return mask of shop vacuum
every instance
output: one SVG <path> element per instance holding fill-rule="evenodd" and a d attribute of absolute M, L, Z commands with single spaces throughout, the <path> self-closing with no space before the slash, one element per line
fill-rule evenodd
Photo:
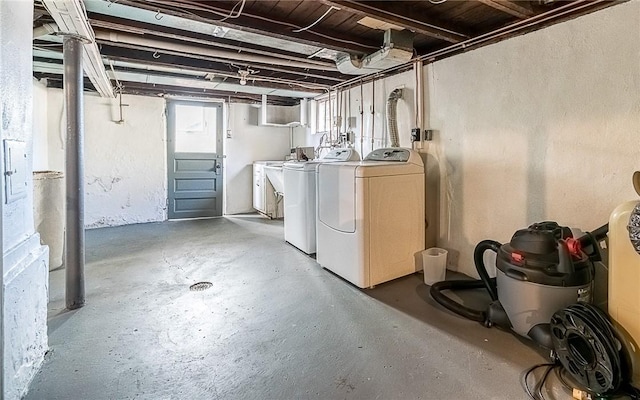
<path fill-rule="evenodd" d="M 474 251 L 474 261 L 480 280 L 456 280 L 437 282 L 429 289 L 432 298 L 447 309 L 466 318 L 477 321 L 488 327 L 496 326 L 529 339 L 543 347 L 552 350 L 552 359 L 562 364 L 578 385 L 591 393 L 603 394 L 617 392 L 623 383 L 623 366 L 612 326 L 604 312 L 590 304 L 591 300 L 595 270 L 594 261 L 601 261 L 600 244 L 608 232 L 608 224 L 575 239 L 570 228 L 546 220 L 517 231 L 508 243 L 503 244 L 490 240 L 480 241 Z M 484 311 L 467 307 L 446 296 L 443 291 L 453 291 L 485 288 L 492 300 Z M 484 256 L 487 251 L 496 252 L 496 278 L 490 278 L 484 263 Z"/>
<path fill-rule="evenodd" d="M 451 311 L 469 319 L 477 321 L 488 327 L 497 326 L 514 332 L 530 339 L 544 347 L 551 349 L 553 345 L 550 324 L 551 318 L 556 311 L 579 301 L 590 301 L 595 268 L 592 261 L 600 259 L 598 240 L 607 234 L 607 225 L 578 239 L 574 238 L 570 229 L 548 221 L 534 224 L 515 233 L 509 243 L 503 244 L 490 240 L 481 241 L 474 249 L 474 261 L 480 280 L 455 280 L 438 282 L 431 286 L 430 293 L 434 300 Z M 486 310 L 478 310 L 466 307 L 443 294 L 444 290 L 460 290 L 486 288 L 492 301 Z M 496 278 L 490 278 L 484 263 L 484 255 L 486 251 L 496 252 Z"/>
<path fill-rule="evenodd" d="M 459 280 L 438 282 L 431 287 L 430 294 L 437 302 L 454 313 L 479 322 L 488 327 L 497 326 L 514 332 L 550 350 L 553 363 L 536 365 L 525 374 L 524 386 L 531 399 L 537 398 L 528 389 L 526 381 L 528 375 L 537 367 L 548 366 L 547 371 L 538 386 L 538 398 L 543 398 L 540 389 L 552 368 L 560 367 L 560 380 L 566 384 L 562 376 L 565 371 L 577 387 L 592 395 L 603 398 L 624 392 L 634 399 L 640 398 L 640 200 L 622 203 L 612 213 L 608 224 L 575 239 L 569 228 L 560 226 L 554 222 L 541 222 L 516 232 L 509 243 L 503 244 L 489 240 L 482 241 L 475 247 L 474 260 L 480 280 Z M 608 306 L 607 313 L 590 303 L 595 271 L 594 262 L 601 261 L 600 243 L 604 241 L 608 238 Z M 446 290 L 450 291 L 485 288 L 492 300 L 486 310 L 478 310 L 463 306 L 441 293 Z M 496 252 L 496 278 L 490 278 L 484 264 L 485 251 Z M 632 176 L 636 191 L 640 196 L 640 171 Z"/>

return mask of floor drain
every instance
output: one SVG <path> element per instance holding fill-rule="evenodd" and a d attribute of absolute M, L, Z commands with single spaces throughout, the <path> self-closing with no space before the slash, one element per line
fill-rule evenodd
<path fill-rule="evenodd" d="M 210 282 L 199 282 L 190 286 L 189 289 L 191 291 L 203 291 L 208 289 L 212 287 L 214 285 Z"/>

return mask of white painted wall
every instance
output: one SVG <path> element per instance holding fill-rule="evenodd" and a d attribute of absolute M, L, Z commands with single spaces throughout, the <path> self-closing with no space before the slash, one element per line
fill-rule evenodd
<path fill-rule="evenodd" d="M 425 67 L 425 128 L 436 129 L 435 141 L 424 143 L 421 152 L 427 155 L 427 199 L 435 192 L 440 200 L 433 220 L 437 225 L 437 244 L 450 250 L 449 268 L 475 276 L 471 253 L 477 242 L 489 238 L 504 242 L 509 240 L 514 231 L 540 220 L 556 220 L 565 225 L 590 230 L 607 222 L 609 214 L 618 203 L 635 197 L 631 184 L 631 173 L 640 167 L 640 145 L 637 138 L 640 124 L 640 1 L 631 1 L 551 27 L 440 61 Z M 389 92 L 403 84 L 407 93 L 397 105 L 401 147 L 410 147 L 409 132 L 414 124 L 414 73 L 410 71 L 376 82 L 374 103 L 375 122 L 372 130 L 372 83 L 363 87 L 364 123 L 360 122 L 360 87 L 349 90 L 351 116 L 357 116 L 355 148 L 365 155 L 373 148 L 387 146 L 384 103 Z M 317 145 L 320 135 L 307 130 L 296 135 L 295 145 Z M 360 125 L 364 128 L 362 147 L 360 143 Z"/>
<path fill-rule="evenodd" d="M 97 96 L 85 94 L 85 129 L 86 227 L 91 228 L 166 220 L 166 200 L 167 192 L 166 169 L 166 135 L 165 100 L 160 98 L 124 95 L 123 99 L 124 107 L 124 124 L 115 123 L 119 118 L 118 99 L 103 99 Z M 258 160 L 283 160 L 290 150 L 290 127 L 258 126 L 259 108 L 246 104 L 234 104 L 225 106 L 225 133 L 229 128 L 232 136 L 224 140 L 225 215 L 252 212 L 252 162 Z M 65 126 L 63 108 L 63 92 L 58 89 L 48 89 L 47 137 L 36 136 L 36 140 L 48 143 L 48 158 L 47 169 L 64 170 L 64 146 L 63 137 Z M 285 121 L 298 115 L 298 107 L 269 106 L 270 118 Z M 305 128 L 294 128 L 292 132 L 303 132 Z"/>
<path fill-rule="evenodd" d="M 291 142 L 291 128 L 263 126 L 258 126 L 258 120 L 260 109 L 247 104 L 234 103 L 228 108 L 229 116 L 228 128 L 231 132 L 231 138 L 225 139 L 225 173 L 224 178 L 226 183 L 225 204 L 225 214 L 234 214 L 254 212 L 252 205 L 252 167 L 253 161 L 262 160 L 284 160 L 285 156 L 289 155 Z M 271 115 L 277 119 L 279 115 L 291 115 L 291 107 L 269 106 Z M 303 132 L 303 128 L 294 128 L 293 132 Z"/>
<path fill-rule="evenodd" d="M 32 107 L 33 95 L 31 47 L 32 33 L 33 3 L 25 1 L 1 1 L 0 6 L 0 83 L 2 118 L 0 133 L 3 140 L 10 139 L 26 142 L 26 196 L 6 205 L 2 194 L 2 242 L 3 266 L 2 270 L 3 298 L 2 304 L 3 336 L 3 348 L 2 371 L 5 385 L 2 397 L 8 400 L 18 399 L 24 394 L 29 383 L 42 362 L 47 345 L 46 315 L 47 311 L 48 259 L 47 248 L 40 245 L 39 236 L 35 233 L 33 217 L 33 184 L 32 180 L 33 160 L 33 112 Z M 4 173 L 0 173 L 0 188 L 4 191 Z"/>
<path fill-rule="evenodd" d="M 44 171 L 48 169 L 49 165 L 49 150 L 47 129 L 48 119 L 48 110 L 47 89 L 44 83 L 33 79 L 33 133 L 34 137 L 33 142 L 33 167 L 34 171 Z"/>
<path fill-rule="evenodd" d="M 120 119 L 118 99 L 108 99 L 85 93 L 85 165 L 86 195 L 85 224 L 87 228 L 159 221 L 166 220 L 166 195 L 167 191 L 166 168 L 166 141 L 165 102 L 163 98 L 123 95 L 123 104 L 129 104 L 123 108 L 123 123 L 116 123 Z M 49 120 L 50 168 L 62 170 L 64 157 L 62 137 L 64 127 L 63 104 L 63 91 L 49 88 Z"/>
<path fill-rule="evenodd" d="M 439 131 L 434 144 L 446 177 L 442 183 L 446 189 L 439 243 L 459 253 L 458 270 L 473 276 L 472 251 L 478 241 L 488 238 L 507 242 L 515 230 L 540 220 L 555 220 L 565 225 L 591 230 L 607 222 L 610 212 L 621 202 L 635 197 L 631 183 L 631 173 L 640 167 L 640 32 L 640 2 L 632 1 L 541 30 L 438 62 L 428 67 L 431 126 Z"/>
<path fill-rule="evenodd" d="M 333 138 L 337 137 L 338 132 L 346 132 L 350 130 L 355 134 L 355 139 L 352 145 L 364 159 L 373 149 L 391 146 L 387 123 L 387 101 L 390 94 L 397 88 L 403 88 L 402 98 L 398 100 L 396 114 L 400 147 L 413 148 L 421 152 L 427 175 L 425 190 L 425 212 L 427 223 L 425 233 L 425 248 L 434 247 L 437 241 L 439 182 L 439 169 L 434 157 L 428 155 L 429 145 L 417 142 L 414 147 L 411 141 L 411 129 L 416 127 L 416 78 L 414 70 L 410 70 L 372 83 L 366 83 L 362 87 L 358 86 L 342 92 L 341 96 L 343 105 L 339 114 L 342 118 L 342 124 L 332 132 Z M 298 131 L 294 136 L 294 146 L 313 146 L 317 148 L 323 134 L 314 132 L 313 125 L 306 129 Z M 349 126 L 349 117 L 355 118 L 355 125 Z M 320 158 L 330 150 L 325 148 L 320 151 Z M 310 110 L 311 119 L 309 124 L 315 124 L 313 117 L 314 112 Z M 417 260 L 417 267 L 422 268 L 421 260 Z M 314 102 L 309 102 L 309 108 L 315 107 Z M 325 141 L 330 137 L 327 132 Z M 364 111 L 361 116 L 360 110 Z"/>
<path fill-rule="evenodd" d="M 342 118 L 342 125 L 331 133 L 335 139 L 338 131 L 345 132 L 349 130 L 348 121 L 350 117 L 355 117 L 355 126 L 350 129 L 356 134 L 353 147 L 364 157 L 373 149 L 389 146 L 390 142 L 386 121 L 388 96 L 395 88 L 403 88 L 403 98 L 397 102 L 397 116 L 401 147 L 411 147 L 410 132 L 415 125 L 415 75 L 412 70 L 371 83 L 367 83 L 363 85 L 361 90 L 360 86 L 342 92 L 341 96 L 343 105 L 339 114 Z M 323 133 L 316 133 L 312 126 L 296 132 L 294 139 L 294 146 L 318 146 Z M 327 153 L 329 149 L 322 149 L 321 156 Z M 315 107 L 314 102 L 309 102 L 309 107 Z M 360 110 L 365 110 L 361 117 Z M 310 121 L 311 125 L 316 121 Z M 315 114 L 310 111 L 310 115 Z"/>

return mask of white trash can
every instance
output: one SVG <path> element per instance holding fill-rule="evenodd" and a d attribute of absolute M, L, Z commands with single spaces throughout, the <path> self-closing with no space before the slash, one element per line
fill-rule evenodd
<path fill-rule="evenodd" d="M 34 222 L 36 231 L 39 233 L 42 243 L 49 246 L 49 271 L 63 266 L 64 239 L 65 225 L 65 194 L 64 175 L 62 172 L 50 171 L 34 171 L 33 175 L 34 189 Z"/>
<path fill-rule="evenodd" d="M 422 250 L 423 271 L 425 284 L 432 285 L 437 282 L 445 280 L 446 276 L 447 257 L 448 251 L 441 248 L 434 247 L 423 251 Z"/>

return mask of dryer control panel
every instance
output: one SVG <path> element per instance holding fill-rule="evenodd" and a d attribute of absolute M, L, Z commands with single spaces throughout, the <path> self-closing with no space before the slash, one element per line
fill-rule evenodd
<path fill-rule="evenodd" d="M 354 149 L 349 148 L 345 149 L 337 149 L 333 150 L 325 156 L 322 160 L 325 161 L 331 160 L 338 161 L 359 161 L 360 157 L 358 153 Z"/>
<path fill-rule="evenodd" d="M 410 155 L 410 150 L 401 148 L 382 148 L 374 150 L 366 156 L 365 161 L 389 161 L 404 162 L 408 162 Z"/>

